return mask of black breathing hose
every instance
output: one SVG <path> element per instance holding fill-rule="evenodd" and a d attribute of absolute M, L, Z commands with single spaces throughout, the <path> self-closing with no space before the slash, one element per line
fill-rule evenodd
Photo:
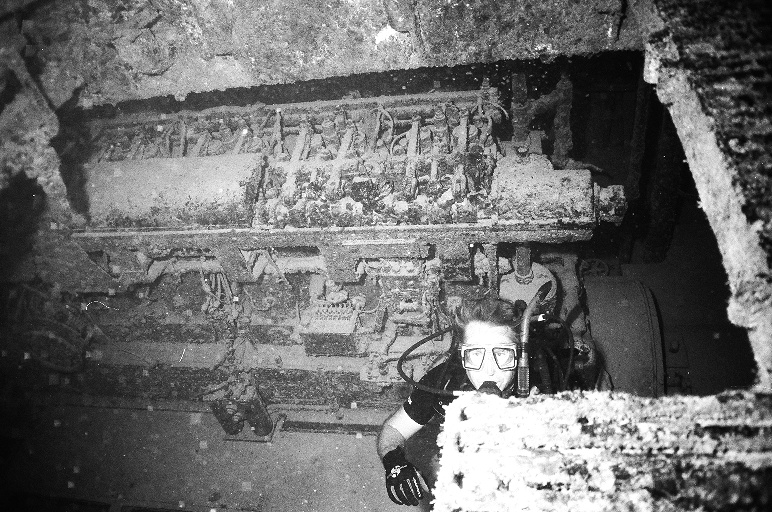
<path fill-rule="evenodd" d="M 433 387 L 422 384 L 407 376 L 403 369 L 403 365 L 408 356 L 415 350 L 422 345 L 433 339 L 443 335 L 452 330 L 452 327 L 448 327 L 444 329 L 431 334 L 421 339 L 406 350 L 400 357 L 397 363 L 397 370 L 402 379 L 416 388 L 431 393 L 443 396 L 459 396 L 459 391 L 451 391 Z M 452 352 L 450 355 L 451 359 L 454 355 Z"/>
<path fill-rule="evenodd" d="M 566 371 L 563 382 L 563 389 L 568 390 L 569 379 L 571 374 L 575 350 L 575 346 L 573 334 L 570 328 L 562 318 L 555 317 L 560 323 L 562 327 L 566 332 L 570 348 L 569 355 L 569 359 Z"/>
<path fill-rule="evenodd" d="M 541 349 L 546 352 L 554 364 L 557 372 L 557 391 L 565 391 L 561 387 L 564 380 L 564 375 L 558 359 L 554 352 L 547 346 L 540 347 Z"/>
<path fill-rule="evenodd" d="M 545 320 L 558 323 L 560 324 L 563 331 L 565 332 L 569 346 L 569 359 L 567 368 L 562 380 L 561 387 L 562 387 L 561 391 L 564 391 L 568 389 L 568 384 L 571 373 L 573 362 L 575 349 L 574 346 L 574 339 L 572 331 L 565 321 L 559 317 L 554 315 L 544 314 L 537 317 L 538 320 Z"/>

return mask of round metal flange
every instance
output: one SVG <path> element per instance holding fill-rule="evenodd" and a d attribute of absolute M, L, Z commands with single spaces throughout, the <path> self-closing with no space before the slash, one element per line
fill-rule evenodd
<path fill-rule="evenodd" d="M 661 334 L 653 294 L 642 283 L 619 276 L 587 276 L 584 280 L 590 330 L 611 385 L 605 388 L 628 392 L 643 396 L 662 396 L 665 391 L 665 376 Z"/>

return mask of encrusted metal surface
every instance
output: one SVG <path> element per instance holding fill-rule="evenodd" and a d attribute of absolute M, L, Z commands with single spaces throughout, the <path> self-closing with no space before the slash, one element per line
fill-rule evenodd
<path fill-rule="evenodd" d="M 469 235 L 468 226 L 480 225 L 485 241 L 562 241 L 586 239 L 601 210 L 609 210 L 610 194 L 593 189 L 589 170 L 555 170 L 546 156 L 539 154 L 508 154 L 495 134 L 508 122 L 509 113 L 498 104 L 498 92 L 484 83 L 481 90 L 221 110 L 156 117 L 128 116 L 92 122 L 91 129 L 96 138 L 86 170 L 85 188 L 92 228 L 229 226 L 254 228 L 268 235 L 291 228 L 285 239 L 302 240 L 303 234 L 314 235 L 305 244 L 318 245 L 343 234 L 334 228 L 355 228 L 347 244 L 369 245 L 359 234 L 371 231 L 370 239 L 396 239 L 404 227 L 424 226 L 413 237 L 447 240 Z M 288 245 L 269 236 L 270 244 Z M 432 228 L 443 224 L 442 232 Z"/>
<path fill-rule="evenodd" d="M 494 396 L 469 393 L 448 406 L 439 442 L 441 446 L 440 468 L 435 491 L 434 511 L 448 511 L 531 510 L 626 510 L 630 511 L 715 509 L 720 510 L 768 510 L 772 496 L 772 436 L 768 433 L 772 420 L 771 396 L 732 391 L 712 397 L 669 397 L 653 400 L 620 393 L 561 394 L 556 398 L 541 396 L 506 401 Z"/>
<path fill-rule="evenodd" d="M 642 47 L 641 31 L 628 3 L 621 0 L 555 0 L 536 2 L 526 0 L 469 2 L 436 0 L 372 0 L 320 2 L 287 0 L 208 2 L 193 0 L 89 0 L 81 2 L 49 2 L 24 14 L 23 30 L 29 48 L 44 65 L 40 84 L 58 107 L 80 86 L 79 99 L 84 106 L 171 95 L 181 99 L 190 93 L 269 84 L 282 84 L 362 73 L 517 59 L 553 58 L 560 55 L 589 55 L 604 51 L 636 50 Z"/>
<path fill-rule="evenodd" d="M 189 158 L 158 158 L 105 162 L 84 166 L 89 202 L 89 217 L 92 224 L 104 226 L 176 226 L 216 224 L 239 226 L 250 226 L 254 202 L 262 171 L 262 159 L 260 155 L 247 154 Z"/>

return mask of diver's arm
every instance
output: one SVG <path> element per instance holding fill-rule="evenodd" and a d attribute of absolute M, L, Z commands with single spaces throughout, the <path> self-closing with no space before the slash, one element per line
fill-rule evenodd
<path fill-rule="evenodd" d="M 399 447 L 403 447 L 406 440 L 420 430 L 423 426 L 412 419 L 402 406 L 385 421 L 377 439 L 377 448 L 378 456 L 382 458 L 391 451 Z"/>
<path fill-rule="evenodd" d="M 401 407 L 385 421 L 377 441 L 377 450 L 384 466 L 387 495 L 395 504 L 416 506 L 425 495 L 425 491 L 428 491 L 428 486 L 418 470 L 406 458 L 404 448 L 405 441 L 423 427 L 410 417 L 404 407 Z"/>

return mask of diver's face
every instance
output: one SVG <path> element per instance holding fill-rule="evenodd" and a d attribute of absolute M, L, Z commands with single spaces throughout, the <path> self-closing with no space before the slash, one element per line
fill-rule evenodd
<path fill-rule="evenodd" d="M 463 342 L 460 349 L 463 364 L 469 379 L 475 389 L 479 390 L 484 386 L 488 390 L 495 386 L 499 394 L 510 385 L 516 375 L 517 360 L 516 339 L 515 333 L 510 327 L 498 325 L 480 321 L 472 321 L 465 328 Z"/>

